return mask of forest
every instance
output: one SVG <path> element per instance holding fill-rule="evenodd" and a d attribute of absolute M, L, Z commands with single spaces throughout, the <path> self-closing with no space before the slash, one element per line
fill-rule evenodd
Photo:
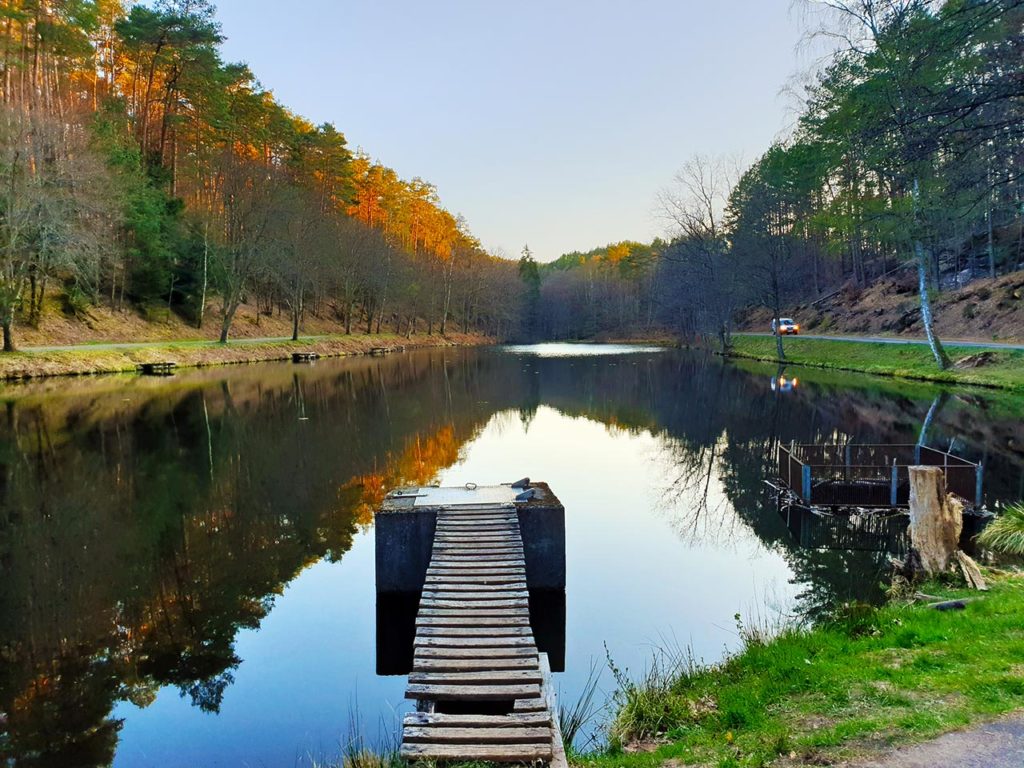
<path fill-rule="evenodd" d="M 569 254 L 543 269 L 537 313 L 541 335 L 563 338 L 602 336 L 636 337 L 667 330 L 686 337 L 704 336 L 727 348 L 736 316 L 748 306 L 768 307 L 777 319 L 784 307 L 825 296 L 845 286 L 854 292 L 887 275 L 905 270 L 915 277 L 920 324 L 927 335 L 938 367 L 950 362 L 932 327 L 932 301 L 938 292 L 956 289 L 976 278 L 993 277 L 1024 268 L 1024 188 L 1024 4 L 1017 0 L 946 0 L 827 0 L 813 5 L 821 12 L 812 33 L 836 46 L 800 95 L 802 109 L 793 129 L 744 170 L 725 157 L 694 155 L 677 173 L 674 184 L 660 193 L 657 207 L 672 236 L 649 245 L 624 242 L 583 254 Z"/>
<path fill-rule="evenodd" d="M 99 305 L 156 319 L 175 313 L 200 328 L 211 322 L 226 342 L 240 304 L 290 315 L 296 337 L 307 314 L 335 319 L 340 330 L 412 334 L 420 329 L 444 334 L 451 323 L 495 336 L 507 336 L 517 319 L 512 286 L 519 286 L 515 264 L 485 252 L 464 221 L 444 208 L 433 185 L 421 179 L 402 180 L 394 170 L 348 147 L 344 134 L 331 124 L 315 125 L 282 106 L 245 65 L 223 61 L 220 50 L 223 37 L 210 0 L 167 0 L 130 6 L 122 0 L 3 0 L 0 9 L 0 310 L 5 351 L 14 350 L 16 323 L 38 325 L 51 307 L 75 317 Z"/>
<path fill-rule="evenodd" d="M 725 157 L 694 154 L 657 198 L 667 237 L 648 244 L 625 241 L 539 264 L 526 247 L 518 263 L 487 253 L 462 219 L 444 208 L 433 185 L 419 178 L 407 180 L 365 153 L 352 151 L 335 125 L 314 125 L 281 105 L 245 65 L 222 60 L 222 35 L 211 0 L 166 0 L 130 6 L 121 0 L 3 0 L 0 120 L 0 314 L 5 350 L 14 350 L 17 324 L 38 326 L 54 311 L 82 317 L 97 305 L 158 320 L 173 313 L 200 328 L 209 324 L 225 343 L 242 304 L 289 317 L 296 339 L 307 317 L 328 318 L 343 333 L 445 334 L 452 326 L 499 339 L 635 338 L 657 334 L 706 338 L 727 349 L 736 319 L 750 306 L 768 307 L 777 318 L 784 308 L 904 271 L 914 276 L 918 318 L 940 368 L 950 364 L 932 323 L 935 293 L 1020 269 L 1024 258 L 1024 28 L 1024 0 L 827 0 L 817 3 L 811 37 L 828 41 L 830 52 L 802 82 L 795 126 L 746 169 Z"/>

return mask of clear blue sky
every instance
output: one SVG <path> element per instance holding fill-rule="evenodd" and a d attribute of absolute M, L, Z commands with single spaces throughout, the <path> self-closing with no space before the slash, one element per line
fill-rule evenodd
<path fill-rule="evenodd" d="M 332 121 L 350 140 L 406 177 L 420 176 L 435 184 L 447 209 L 464 215 L 485 246 L 515 257 L 527 242 L 540 261 L 622 239 L 649 240 L 663 230 L 653 213 L 655 195 L 692 154 L 739 154 L 749 163 L 792 122 L 791 100 L 779 91 L 806 61 L 796 50 L 802 26 L 787 0 L 514 0 L 500 3 L 492 0 L 218 0 L 219 15 L 226 37 L 225 58 L 248 62 L 261 82 L 292 110 L 316 122 Z"/>

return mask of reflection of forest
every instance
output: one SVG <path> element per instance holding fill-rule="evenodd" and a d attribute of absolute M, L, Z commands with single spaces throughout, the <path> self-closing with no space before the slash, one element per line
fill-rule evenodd
<path fill-rule="evenodd" d="M 216 710 L 238 660 L 232 647 L 239 628 L 257 626 L 284 585 L 312 561 L 341 558 L 385 490 L 403 481 L 425 483 L 458 458 L 459 450 L 494 413 L 515 409 L 527 420 L 541 403 L 627 430 L 644 430 L 661 437 L 672 458 L 684 516 L 703 516 L 702 531 L 724 518 L 700 504 L 702 490 L 715 478 L 741 521 L 768 545 L 784 551 L 804 589 L 807 610 L 864 592 L 876 583 L 877 559 L 868 554 L 798 549 L 762 492 L 777 440 L 822 441 L 845 435 L 863 441 L 914 442 L 933 401 L 930 390 L 906 396 L 876 389 L 805 385 L 793 392 L 772 393 L 768 371 L 741 371 L 705 357 L 672 353 L 582 358 L 531 358 L 486 351 L 442 351 L 296 367 L 281 365 L 192 373 L 166 381 L 108 379 L 9 393 L 0 441 L 0 670 L 0 757 L 19 765 L 95 765 L 111 761 L 119 725 L 108 718 L 115 701 L 149 702 L 161 686 L 176 685 L 200 707 Z M 997 404 L 949 399 L 932 415 L 930 439 L 987 462 L 990 493 L 1006 499 L 1021 494 L 1020 423 L 985 417 Z"/>

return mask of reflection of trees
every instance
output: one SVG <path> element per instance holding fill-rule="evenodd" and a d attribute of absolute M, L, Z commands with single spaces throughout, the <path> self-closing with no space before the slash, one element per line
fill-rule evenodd
<path fill-rule="evenodd" d="M 9 401 L 0 446 L 0 659 L 0 710 L 7 718 L 0 730 L 0 759 L 22 765 L 103 765 L 112 759 L 120 724 L 108 718 L 116 700 L 150 703 L 159 687 L 173 685 L 204 711 L 217 711 L 239 661 L 233 646 L 239 629 L 258 626 L 287 582 L 307 565 L 324 557 L 339 559 L 350 548 L 367 495 L 379 491 L 352 479 L 379 476 L 381 484 L 427 480 L 457 457 L 458 447 L 487 419 L 473 377 L 489 367 L 459 354 L 447 384 L 437 374 L 443 364 L 441 353 L 313 368 L 263 367 L 250 373 L 186 376 L 157 388 L 98 391 L 60 398 Z"/>
<path fill-rule="evenodd" d="M 729 537 L 731 525 L 744 525 L 787 558 L 803 591 L 801 606 L 810 613 L 877 588 L 880 555 L 802 549 L 796 546 L 764 491 L 778 441 L 916 442 L 936 392 L 931 388 L 854 389 L 807 371 L 798 390 L 772 393 L 769 368 L 740 369 L 700 355 L 668 353 L 606 357 L 521 359 L 484 350 L 425 353 L 298 368 L 287 365 L 192 373 L 167 381 L 138 379 L 29 386 L 7 401 L 0 434 L 0 711 L 7 714 L 6 733 L 0 732 L 0 758 L 26 765 L 90 765 L 110 762 L 119 729 L 108 713 L 119 699 L 146 705 L 161 686 L 175 685 L 200 708 L 216 711 L 238 663 L 233 644 L 240 628 L 258 626 L 285 584 L 312 561 L 341 558 L 385 490 L 403 481 L 426 483 L 493 416 L 528 419 L 541 404 L 632 432 L 649 432 L 660 437 L 671 466 L 667 478 L 678 530 L 689 538 Z M 957 438 L 957 449 L 972 459 L 987 454 L 989 491 L 1007 498 L 1021 492 L 1024 427 L 1003 402 L 959 396 L 934 411 L 927 430 L 932 442 Z"/>

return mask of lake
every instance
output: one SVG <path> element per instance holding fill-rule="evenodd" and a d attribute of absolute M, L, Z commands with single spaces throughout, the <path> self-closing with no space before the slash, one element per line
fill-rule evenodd
<path fill-rule="evenodd" d="M 496 484 L 527 476 L 548 482 L 566 508 L 565 670 L 554 677 L 563 701 L 574 702 L 594 669 L 603 695 L 613 688 L 607 660 L 637 675 L 661 652 L 714 661 L 738 645 L 737 614 L 745 625 L 815 617 L 839 600 L 879 600 L 887 554 L 803 546 L 791 536 L 766 489 L 778 441 L 914 443 L 919 439 L 984 464 L 989 505 L 1024 497 L 1024 435 L 1019 398 L 868 377 L 736 363 L 700 353 L 644 347 L 551 344 L 500 349 L 449 349 L 302 364 L 278 363 L 187 372 L 168 378 L 113 377 L 54 380 L 4 386 L 0 438 L 0 759 L 13 766 L 297 766 L 337 757 L 354 740 L 379 748 L 395 741 L 404 711 L 404 676 L 377 676 L 377 612 L 374 585 L 373 512 L 388 490 L 402 484 Z"/>

